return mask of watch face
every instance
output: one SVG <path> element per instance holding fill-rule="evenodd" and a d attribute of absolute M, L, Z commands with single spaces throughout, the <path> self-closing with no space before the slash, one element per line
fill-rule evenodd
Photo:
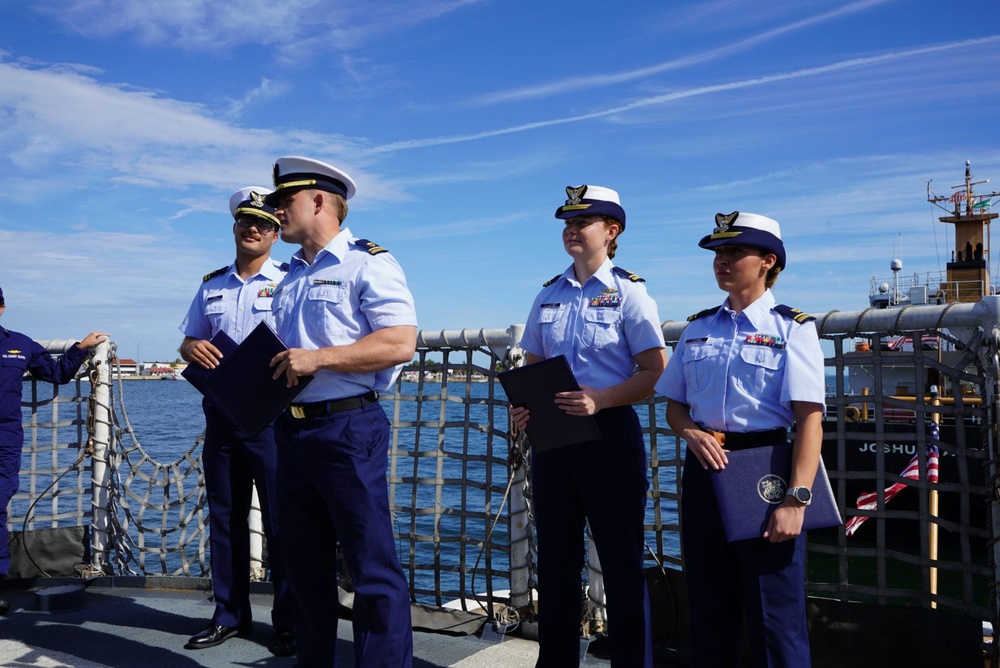
<path fill-rule="evenodd" d="M 811 492 L 808 488 L 802 487 L 798 487 L 794 489 L 794 495 L 796 499 L 802 503 L 806 504 L 810 502 L 811 498 Z"/>

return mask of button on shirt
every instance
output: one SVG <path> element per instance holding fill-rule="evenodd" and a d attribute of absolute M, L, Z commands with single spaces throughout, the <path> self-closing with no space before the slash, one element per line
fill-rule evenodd
<path fill-rule="evenodd" d="M 657 391 L 670 399 L 690 406 L 692 419 L 702 427 L 718 431 L 749 432 L 791 427 L 795 419 L 790 401 L 825 404 L 824 359 L 814 321 L 799 323 L 773 310 L 775 299 L 769 289 L 760 298 L 738 314 L 730 310 L 728 298 L 715 314 L 701 317 L 688 324 L 657 386 Z"/>
<path fill-rule="evenodd" d="M 313 350 L 327 347 L 350 345 L 374 331 L 389 327 L 417 325 L 414 303 L 401 267 L 392 255 L 380 249 L 375 255 L 357 244 L 346 226 L 316 256 L 311 265 L 305 261 L 301 249 L 292 256 L 288 274 L 278 288 L 275 298 L 275 318 L 277 333 L 287 347 Z M 373 389 L 382 391 L 392 386 L 403 365 L 372 373 L 349 373 L 320 370 L 296 399 L 297 403 L 333 400 L 363 394 Z"/>
<path fill-rule="evenodd" d="M 636 367 L 634 356 L 649 349 L 665 347 L 656 304 L 648 294 L 643 283 L 633 281 L 614 272 L 609 258 L 583 285 L 577 282 L 572 265 L 553 282 L 543 288 L 533 303 L 520 345 L 526 351 L 545 359 L 564 354 L 580 385 L 602 389 L 619 384 L 632 376 Z"/>
<path fill-rule="evenodd" d="M 282 263 L 269 258 L 262 266 L 260 272 L 245 281 L 240 277 L 235 262 L 224 272 L 202 283 L 180 327 L 185 336 L 201 340 L 209 340 L 220 331 L 224 332 L 238 344 L 242 342 L 262 320 L 274 328 L 275 323 L 272 313 L 273 294 L 286 273 Z"/>

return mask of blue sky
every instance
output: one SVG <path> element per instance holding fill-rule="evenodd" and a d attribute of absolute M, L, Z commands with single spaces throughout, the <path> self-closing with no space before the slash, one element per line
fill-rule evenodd
<path fill-rule="evenodd" d="M 926 179 L 937 194 L 950 194 L 970 159 L 976 179 L 1000 180 L 1000 4 L 994 0 L 727 1 L 610 3 L 466 0 L 412 2 L 55 0 L 40 3 L 0 0 L 0 173 L 8 204 L 0 212 L 0 281 L 8 306 L 0 324 L 40 339 L 79 338 L 89 330 L 110 330 L 122 356 L 173 360 L 182 337 L 177 327 L 204 274 L 233 260 L 229 195 L 240 186 L 269 185 L 271 164 L 280 155 L 315 156 L 348 170 L 360 186 L 347 221 L 352 231 L 390 249 L 406 270 L 422 329 L 503 328 L 522 321 L 541 284 L 568 266 L 553 211 L 564 201 L 566 185 L 597 184 L 618 189 L 629 218 L 615 263 L 645 277 L 663 320 L 677 320 L 722 300 L 710 271 L 711 254 L 696 247 L 718 213 L 745 209 L 779 220 L 790 259 L 775 291 L 780 301 L 810 312 L 863 309 L 872 273 L 886 277 L 891 257 L 902 255 L 905 273 L 943 270 L 953 242 L 926 198 Z M 285 260 L 296 248 L 280 242 L 274 255 Z"/>

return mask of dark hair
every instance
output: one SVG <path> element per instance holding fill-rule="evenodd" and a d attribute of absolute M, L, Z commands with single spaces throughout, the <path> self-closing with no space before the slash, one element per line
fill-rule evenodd
<path fill-rule="evenodd" d="M 769 289 L 773 287 L 776 282 L 778 277 L 782 270 L 782 269 L 776 262 L 768 271 L 765 277 L 765 288 Z M 775 254 L 771 251 L 760 247 L 756 247 L 761 257 L 764 257 L 768 254 Z"/>

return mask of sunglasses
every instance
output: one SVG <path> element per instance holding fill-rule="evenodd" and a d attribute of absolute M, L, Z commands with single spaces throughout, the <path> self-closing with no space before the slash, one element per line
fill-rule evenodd
<path fill-rule="evenodd" d="M 259 219 L 251 218 L 240 218 L 234 222 L 239 228 L 247 229 L 254 227 L 260 232 L 264 233 L 277 231 L 279 226 L 271 222 Z"/>

